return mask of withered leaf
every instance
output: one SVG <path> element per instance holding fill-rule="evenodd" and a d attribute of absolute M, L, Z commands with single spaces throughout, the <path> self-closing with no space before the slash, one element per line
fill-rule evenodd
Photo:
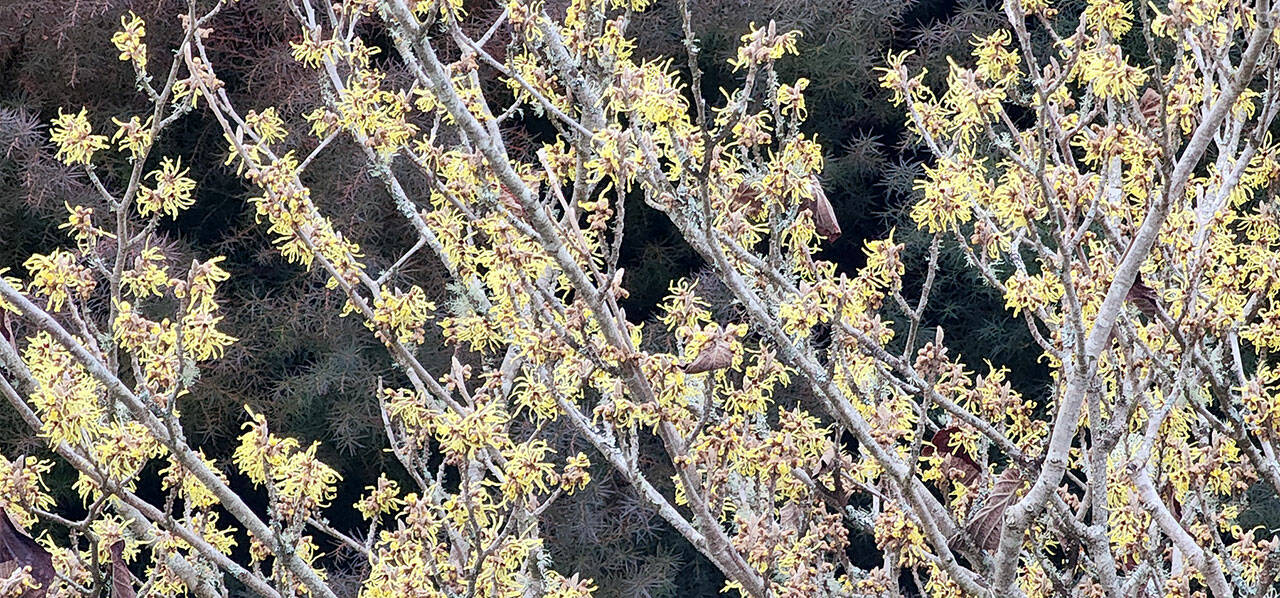
<path fill-rule="evenodd" d="M 748 215 L 753 217 L 757 216 L 764 206 L 761 196 L 761 192 L 754 186 L 743 180 L 730 194 L 730 204 L 736 209 L 742 210 Z"/>
<path fill-rule="evenodd" d="M 948 468 L 948 476 L 953 480 L 958 481 L 968 486 L 978 477 L 982 469 L 972 457 L 965 451 L 951 445 L 951 436 L 960 430 L 957 426 L 949 426 L 938 430 L 931 439 L 929 444 L 922 447 L 921 452 L 922 456 L 930 456 L 936 453 L 944 456 L 943 466 Z"/>
<path fill-rule="evenodd" d="M 1155 317 L 1157 311 L 1158 299 L 1158 295 L 1153 288 L 1144 283 L 1139 275 L 1131 286 L 1126 295 L 1126 299 L 1132 303 L 1138 308 L 1140 312 L 1149 317 Z"/>
<path fill-rule="evenodd" d="M 832 206 L 822 188 L 821 182 L 815 178 L 810 181 L 811 198 L 806 200 L 803 207 L 811 211 L 816 231 L 829 241 L 839 238 L 842 232 Z"/>
<path fill-rule="evenodd" d="M 1141 97 L 1138 104 L 1140 113 L 1149 125 L 1154 127 L 1160 124 L 1160 108 L 1162 99 L 1157 91 L 1152 88 L 1147 88 Z"/>
<path fill-rule="evenodd" d="M 41 587 L 37 589 L 28 589 L 17 598 L 43 598 L 55 576 L 50 553 L 16 525 L 4 509 L 0 509 L 0 568 L 11 573 L 22 567 L 30 567 L 31 578 Z"/>
<path fill-rule="evenodd" d="M 683 367 L 683 371 L 687 374 L 695 374 L 724 368 L 731 365 L 733 356 L 732 344 L 729 339 L 723 336 L 717 336 L 703 347 L 693 361 Z"/>
<path fill-rule="evenodd" d="M 820 456 L 816 467 L 813 471 L 813 475 L 817 477 L 833 471 L 836 467 L 840 457 L 837 446 L 834 442 L 828 444 L 824 451 Z"/>
<path fill-rule="evenodd" d="M 976 546 L 989 552 L 997 549 L 999 545 L 999 536 L 1006 510 L 1019 499 L 1019 490 L 1023 484 L 1022 476 L 1018 468 L 1010 466 L 1001 473 L 981 507 L 973 513 L 967 525 L 966 529 Z"/>
<path fill-rule="evenodd" d="M 801 505 L 795 502 L 788 502 L 779 511 L 779 524 L 786 530 L 799 530 L 804 522 L 804 510 Z"/>
<path fill-rule="evenodd" d="M 110 552 L 112 575 L 112 598 L 136 598 L 136 593 L 133 586 L 132 575 L 124 561 L 122 556 L 124 545 L 123 541 L 117 541 L 110 548 Z"/>

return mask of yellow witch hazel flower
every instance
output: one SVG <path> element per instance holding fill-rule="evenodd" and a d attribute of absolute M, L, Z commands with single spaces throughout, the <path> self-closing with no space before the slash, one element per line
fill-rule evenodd
<path fill-rule="evenodd" d="M 808 114 L 804 93 L 810 84 L 810 80 L 806 78 L 798 78 L 793 85 L 783 84 L 779 86 L 777 93 L 778 101 L 783 113 L 797 120 L 805 120 Z"/>
<path fill-rule="evenodd" d="M 391 513 L 403 505 L 405 501 L 400 497 L 401 493 L 398 483 L 394 480 L 387 478 L 385 474 L 380 474 L 375 486 L 365 486 L 366 494 L 355 504 L 356 508 L 366 520 L 372 520 L 382 514 Z"/>
<path fill-rule="evenodd" d="M 554 571 L 548 571 L 545 598 L 589 598 L 597 588 L 593 580 L 589 578 L 581 578 L 576 574 L 567 578 Z"/>
<path fill-rule="evenodd" d="M 36 517 L 29 511 L 28 506 L 46 510 L 56 503 L 47 492 L 44 475 L 55 466 L 52 462 L 29 456 L 21 457 L 11 461 L 4 456 L 0 456 L 0 506 L 21 525 L 29 527 L 37 522 Z"/>
<path fill-rule="evenodd" d="M 509 501 L 515 501 L 533 492 L 548 493 L 550 484 L 554 481 L 555 473 L 552 464 L 546 461 L 547 452 L 553 452 L 543 440 L 533 440 L 528 442 L 512 446 L 508 451 L 503 452 L 507 461 L 503 468 L 508 477 L 500 485 L 504 498 Z"/>
<path fill-rule="evenodd" d="M 981 162 L 970 157 L 964 156 L 957 158 L 941 158 L 935 168 L 925 167 L 926 178 L 917 181 L 916 189 L 923 192 L 923 199 L 912 207 L 911 215 L 920 227 L 930 233 L 948 231 L 954 224 L 963 224 L 972 219 L 972 211 L 976 199 L 990 196 L 989 185 Z"/>
<path fill-rule="evenodd" d="M 52 123 L 51 140 L 59 146 L 55 156 L 68 165 L 89 164 L 95 152 L 108 147 L 107 137 L 103 135 L 94 135 L 86 113 L 86 109 L 82 107 L 81 111 L 75 115 L 63 113 L 60 107 L 58 116 Z"/>
<path fill-rule="evenodd" d="M 70 231 L 70 235 L 76 240 L 78 246 L 82 251 L 92 247 L 101 237 L 115 238 L 115 235 L 94 226 L 92 221 L 94 210 L 86 206 L 71 206 L 68 202 L 63 203 L 69 214 L 67 222 L 58 226 L 59 229 L 66 229 Z"/>
<path fill-rule="evenodd" d="M 262 112 L 250 111 L 245 118 L 245 122 L 261 139 L 263 143 L 271 144 L 281 141 L 287 136 L 288 132 L 274 107 L 269 107 Z"/>
<path fill-rule="evenodd" d="M 728 61 L 735 71 L 745 66 L 764 63 L 782 58 L 786 54 L 798 55 L 797 42 L 801 34 L 799 30 L 794 30 L 778 34 L 776 22 L 770 21 L 765 28 L 757 28 L 753 21 L 750 25 L 750 32 L 741 37 L 741 45 L 738 50 L 737 57 Z"/>
<path fill-rule="evenodd" d="M 160 169 L 152 172 L 147 176 L 156 182 L 156 188 L 152 189 L 144 187 L 139 190 L 137 197 L 139 213 L 143 216 L 148 216 L 154 213 L 162 212 L 175 219 L 179 211 L 189 208 L 195 202 L 191 196 L 195 186 L 195 181 L 185 176 L 189 169 L 182 169 L 180 159 L 171 160 L 166 156 L 162 161 Z"/>
<path fill-rule="evenodd" d="M 139 256 L 134 259 L 133 268 L 123 271 L 121 278 L 121 286 L 124 291 L 137 298 L 142 299 L 154 295 L 159 296 L 163 295 L 164 291 L 171 283 L 169 274 L 164 262 L 164 257 L 156 247 L 146 247 Z"/>
<path fill-rule="evenodd" d="M 1116 0 L 1090 0 L 1084 14 L 1085 21 L 1091 27 L 1097 29 L 1105 29 L 1118 38 L 1123 36 L 1131 29 L 1133 16 L 1129 3 Z"/>
<path fill-rule="evenodd" d="M 147 45 L 142 41 L 145 36 L 145 24 L 143 20 L 131 11 L 127 16 L 121 16 L 122 30 L 118 31 L 112 36 L 111 41 L 120 52 L 119 59 L 123 61 L 130 61 L 140 70 L 145 70 L 147 63 Z"/>
<path fill-rule="evenodd" d="M 1010 32 L 1004 28 L 984 37 L 976 36 L 972 43 L 975 47 L 972 53 L 976 60 L 976 73 L 984 80 L 995 83 L 1015 79 L 1019 73 L 1018 68 L 1020 60 L 1019 54 L 1009 49 L 1012 39 Z"/>
<path fill-rule="evenodd" d="M 90 269 L 79 264 L 75 255 L 65 250 L 56 250 L 46 255 L 34 254 L 23 265 L 32 273 L 29 288 L 32 292 L 48 297 L 48 311 L 58 312 L 69 298 L 74 297 L 86 298 L 97 284 Z"/>
<path fill-rule="evenodd" d="M 619 8 L 625 8 L 639 12 L 646 10 L 652 5 L 654 4 L 653 0 L 611 0 L 611 6 L 616 9 Z"/>
<path fill-rule="evenodd" d="M 277 436 L 269 432 L 266 418 L 245 406 L 251 420 L 242 425 L 246 432 L 240 437 L 240 445 L 234 450 L 233 460 L 241 472 L 256 485 L 272 485 L 280 503 L 279 510 L 287 518 L 304 517 L 318 509 L 327 506 L 336 493 L 335 484 L 342 479 L 337 472 L 316 457 L 317 442 L 303 450 L 297 439 Z"/>
<path fill-rule="evenodd" d="M 311 68 L 319 68 L 324 62 L 336 60 L 342 53 L 342 44 L 336 39 L 326 38 L 319 33 L 307 28 L 302 31 L 303 36 L 301 42 L 289 42 L 294 60 L 302 63 Z"/>
<path fill-rule="evenodd" d="M 102 431 L 104 419 L 100 401 L 103 386 L 78 363 L 67 349 L 53 339 L 49 333 L 42 331 L 27 339 L 22 358 L 38 385 L 31 396 L 31 403 L 43 420 L 42 432 L 51 443 L 66 442 L 74 446 L 80 446 L 88 439 L 98 438 Z"/>
<path fill-rule="evenodd" d="M 1137 98 L 1138 90 L 1146 81 L 1147 75 L 1143 70 L 1128 63 L 1120 47 L 1114 44 L 1101 44 L 1097 48 L 1081 52 L 1072 73 L 1082 84 L 1089 84 L 1097 95 L 1103 98 L 1126 100 Z"/>
<path fill-rule="evenodd" d="M 435 309 L 435 305 L 426 299 L 425 290 L 414 284 L 407 293 L 398 289 L 390 292 L 384 288 L 375 300 L 374 309 L 374 322 L 367 324 L 371 329 L 376 324 L 384 326 L 389 329 L 397 342 L 408 344 L 417 344 L 423 342 L 425 333 L 425 326 Z"/>
<path fill-rule="evenodd" d="M 414 3 L 414 14 L 420 17 L 424 17 L 438 12 L 441 18 L 447 22 L 451 22 L 466 15 L 463 0 L 418 0 Z"/>
<path fill-rule="evenodd" d="M 216 328 L 223 318 L 208 312 L 194 312 L 183 319 L 183 333 L 184 351 L 199 361 L 203 361 L 216 357 L 221 357 L 225 352 L 226 347 L 232 344 L 238 339 L 224 333 Z"/>
<path fill-rule="evenodd" d="M 117 132 L 112 136 L 111 140 L 117 143 L 117 147 L 121 152 L 128 151 L 132 159 L 136 159 L 146 153 L 151 144 L 151 134 L 152 118 L 150 117 L 144 122 L 140 120 L 138 116 L 133 116 L 127 121 L 122 121 L 113 117 L 112 122 L 118 126 Z"/>
<path fill-rule="evenodd" d="M 230 279 L 230 274 L 219 265 L 226 260 L 225 256 L 218 256 L 201 263 L 193 261 L 189 276 L 190 283 L 189 287 L 177 293 L 179 297 L 188 297 L 188 302 L 192 310 L 210 312 L 217 308 L 217 304 L 214 298 L 217 283 L 225 282 Z"/>
<path fill-rule="evenodd" d="M 217 496 L 176 459 L 172 459 L 167 467 L 160 471 L 163 489 L 178 488 L 181 496 L 193 506 L 199 508 L 211 507 L 217 503 Z M 209 469 L 215 472 L 220 479 L 225 483 L 226 477 L 212 460 L 205 456 L 203 449 L 198 449 L 197 458 Z"/>
<path fill-rule="evenodd" d="M 574 456 L 568 458 L 563 472 L 560 477 L 561 487 L 570 494 L 587 486 L 591 479 L 589 469 L 591 464 L 589 458 L 584 453 L 580 452 Z"/>
<path fill-rule="evenodd" d="M 0 268 L 0 278 L 3 278 L 4 282 L 13 287 L 20 292 L 22 291 L 22 282 L 18 279 L 5 274 L 10 270 L 7 268 Z M 7 311 L 17 314 L 21 313 L 16 307 L 4 300 L 0 298 L 0 312 Z"/>
<path fill-rule="evenodd" d="M 1006 289 L 1004 297 L 1007 307 L 1013 311 L 1015 317 L 1024 309 L 1033 311 L 1052 304 L 1060 299 L 1064 291 L 1062 284 L 1058 279 L 1049 273 L 1041 273 L 1037 275 L 1028 275 L 1021 273 L 1017 273 L 1004 282 Z"/>

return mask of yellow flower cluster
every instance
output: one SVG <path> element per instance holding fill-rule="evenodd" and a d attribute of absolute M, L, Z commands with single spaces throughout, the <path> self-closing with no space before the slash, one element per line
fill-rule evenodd
<path fill-rule="evenodd" d="M 121 286 L 125 292 L 140 300 L 153 295 L 162 296 L 173 282 L 170 278 L 164 257 L 156 247 L 146 247 L 135 260 L 132 268 L 123 271 L 121 279 Z"/>
<path fill-rule="evenodd" d="M 29 510 L 33 508 L 46 510 L 53 506 L 55 501 L 49 494 L 43 478 L 55 465 L 49 461 L 30 456 L 26 456 L 13 460 L 0 456 L 0 508 L 18 524 L 30 528 L 36 521 L 36 516 Z"/>
<path fill-rule="evenodd" d="M 31 395 L 31 402 L 43 419 L 44 426 L 43 433 L 52 443 L 64 442 L 79 447 L 88 439 L 100 437 L 103 433 L 106 414 L 102 408 L 101 398 L 104 390 L 100 382 L 89 374 L 70 354 L 47 333 L 42 331 L 29 339 L 22 358 L 39 385 Z"/>
<path fill-rule="evenodd" d="M 296 439 L 279 437 L 270 433 L 265 417 L 245 407 L 251 419 L 244 424 L 245 431 L 233 455 L 233 460 L 239 470 L 258 486 L 270 485 L 278 503 L 273 507 L 289 521 L 303 521 L 319 509 L 325 507 L 336 494 L 335 484 L 342 478 L 334 470 L 319 460 L 316 455 L 318 442 L 303 450 Z"/>
<path fill-rule="evenodd" d="M 420 344 L 424 341 L 426 324 L 431 318 L 436 308 L 434 303 L 427 300 L 424 290 L 417 285 L 412 285 L 407 293 L 398 289 L 390 291 L 384 287 L 374 300 L 374 319 L 366 324 L 371 330 L 379 330 L 380 334 L 389 333 L 391 339 L 404 344 Z"/>
<path fill-rule="evenodd" d="M 162 488 L 167 490 L 176 488 L 180 496 L 187 504 L 196 509 L 206 509 L 217 504 L 218 500 L 215 494 L 189 470 L 176 460 L 171 460 L 169 466 L 159 472 L 162 477 Z M 199 450 L 197 456 L 207 469 L 214 472 L 224 484 L 228 481 L 220 468 L 203 454 L 203 450 Z"/>
<path fill-rule="evenodd" d="M 273 144 L 284 140 L 289 132 L 284 128 L 284 123 L 277 113 L 275 107 L 269 107 L 260 113 L 250 110 L 245 117 L 245 123 L 249 128 L 260 140 L 264 144 Z"/>
<path fill-rule="evenodd" d="M 302 32 L 302 40 L 298 42 L 289 42 L 294 60 L 312 68 L 319 68 L 327 62 L 336 61 L 345 55 L 344 45 L 337 39 L 323 37 L 321 33 L 310 28 L 304 28 Z"/>
<path fill-rule="evenodd" d="M 551 450 L 544 440 L 530 440 L 530 441 L 514 445 L 502 452 L 506 462 L 502 468 L 506 478 L 500 484 L 500 489 L 505 501 L 512 503 L 522 500 L 527 496 L 535 492 L 547 493 L 556 476 L 554 466 L 545 459 Z"/>
<path fill-rule="evenodd" d="M 144 384 L 157 396 L 180 388 L 178 384 L 183 361 L 187 359 L 202 361 L 221 356 L 237 339 L 218 329 L 223 317 L 217 314 L 219 307 L 213 297 L 217 283 L 229 279 L 229 274 L 217 265 L 225 258 L 214 258 L 203 263 L 193 262 L 186 281 L 170 278 L 162 256 L 153 248 L 147 248 L 135 261 L 135 266 L 122 275 L 122 286 L 139 301 L 153 295 L 161 296 L 171 287 L 175 297 L 185 300 L 185 309 L 179 326 L 166 317 L 158 322 L 145 318 L 130 301 L 120 301 L 117 305 L 117 315 L 112 327 L 114 337 L 122 348 L 134 353 L 142 365 L 145 376 Z"/>
<path fill-rule="evenodd" d="M 459 464 L 474 458 L 481 451 L 508 449 L 513 444 L 506 431 L 506 425 L 511 417 L 495 403 L 487 403 L 464 415 L 451 411 L 445 411 L 434 414 L 431 429 L 446 455 Z"/>
<path fill-rule="evenodd" d="M 257 216 L 266 216 L 271 225 L 268 232 L 278 235 L 275 241 L 286 260 L 311 267 L 317 254 L 323 257 L 347 284 L 356 283 L 364 270 L 358 245 L 346 239 L 336 230 L 328 219 L 319 215 L 310 199 L 310 191 L 298 178 L 299 163 L 293 153 L 289 152 L 275 160 L 265 163 L 254 162 L 246 177 L 263 190 L 264 194 L 249 201 L 256 205 Z M 337 288 L 339 281 L 331 277 L 328 282 L 329 288 Z M 242 159 L 255 159 L 255 156 L 238 156 Z"/>
<path fill-rule="evenodd" d="M 1105 30 L 1117 39 L 1122 37 L 1132 28 L 1132 10 L 1128 2 L 1121 0 L 1090 0 L 1083 14 L 1085 22 L 1092 28 L 1096 30 Z"/>
<path fill-rule="evenodd" d="M 106 136 L 93 134 L 91 125 L 86 114 L 86 109 L 82 108 L 80 112 L 75 114 L 64 114 L 60 108 L 57 117 L 53 120 L 50 135 L 51 140 L 59 146 L 55 156 L 68 165 L 83 164 L 88 165 L 96 151 L 109 147 Z"/>
<path fill-rule="evenodd" d="M 162 396 L 177 387 L 181 364 L 180 357 L 176 354 L 177 329 L 167 317 L 159 322 L 150 320 L 137 313 L 132 302 L 122 301 L 117 304 L 117 317 L 112 324 L 113 336 L 121 348 L 134 354 L 142 365 L 144 380 L 139 382 L 155 396 Z"/>
<path fill-rule="evenodd" d="M 155 182 L 155 188 L 140 187 L 136 198 L 139 214 L 145 217 L 150 215 L 163 213 L 172 218 L 176 218 L 179 212 L 185 210 L 195 203 L 191 193 L 195 188 L 195 181 L 185 175 L 190 171 L 181 167 L 181 158 L 174 160 L 164 156 L 159 170 L 153 171 L 146 176 Z"/>
<path fill-rule="evenodd" d="M 152 143 L 150 130 L 152 125 L 152 117 L 148 117 L 145 123 L 136 116 L 132 116 L 128 121 L 122 121 L 113 117 L 112 122 L 118 126 L 117 132 L 110 139 L 118 143 L 118 150 L 122 152 L 129 151 L 131 159 L 136 160 L 148 151 Z"/>
<path fill-rule="evenodd" d="M 1136 99 L 1140 88 L 1146 82 L 1147 76 L 1143 70 L 1128 63 L 1127 59 L 1119 45 L 1109 43 L 1102 43 L 1093 48 L 1081 51 L 1072 71 L 1079 84 L 1090 86 L 1095 94 L 1101 98 L 1124 100 Z"/>
<path fill-rule="evenodd" d="M 48 254 L 34 254 L 23 263 L 28 270 L 31 277 L 27 287 L 30 291 L 46 297 L 48 309 L 53 312 L 59 312 L 69 299 L 86 299 L 98 284 L 90 267 L 80 265 L 80 261 L 75 254 L 64 250 L 56 250 Z"/>
<path fill-rule="evenodd" d="M 111 41 L 120 52 L 119 59 L 132 62 L 138 71 L 145 72 L 147 64 L 147 48 L 143 40 L 145 36 L 145 24 L 143 20 L 131 11 L 127 16 L 121 16 L 122 30 L 113 34 Z"/>
<path fill-rule="evenodd" d="M 97 227 L 93 223 L 93 209 L 86 206 L 72 206 L 64 201 L 64 206 L 68 212 L 68 219 L 66 223 L 59 225 L 59 229 L 68 229 L 72 237 L 76 241 L 77 247 L 81 252 L 92 252 L 100 238 L 115 238 L 115 235 Z"/>
<path fill-rule="evenodd" d="M 389 155 L 403 148 L 418 132 L 418 127 L 407 120 L 411 104 L 405 95 L 386 91 L 381 88 L 385 74 L 373 69 L 360 69 L 351 74 L 347 79 L 345 88 L 341 90 L 335 107 L 339 126 L 367 139 L 370 146 L 383 155 Z"/>
<path fill-rule="evenodd" d="M 968 156 L 942 158 L 932 167 L 924 166 L 925 177 L 916 182 L 915 189 L 923 194 L 923 198 L 911 208 L 911 217 L 922 230 L 930 233 L 949 232 L 957 225 L 968 223 L 972 219 L 973 207 L 985 198 L 991 197 L 991 185 L 986 175 L 986 169 L 982 160 Z"/>
<path fill-rule="evenodd" d="M 924 534 L 916 523 L 910 520 L 906 513 L 890 502 L 885 504 L 885 509 L 876 519 L 874 529 L 877 548 L 898 555 L 901 566 L 909 568 L 925 564 L 930 553 Z"/>
<path fill-rule="evenodd" d="M 1055 304 L 1061 297 L 1064 291 L 1061 281 L 1053 274 L 1044 272 L 1034 275 L 1018 272 L 1005 281 L 1005 288 L 1004 299 L 1007 307 L 1013 311 L 1014 316 L 1018 316 L 1023 309 L 1033 311 Z"/>
<path fill-rule="evenodd" d="M 753 21 L 749 26 L 750 31 L 742 36 L 741 41 L 736 58 L 730 60 L 729 63 L 735 71 L 747 66 L 759 66 L 771 61 L 777 60 L 788 54 L 798 54 L 797 43 L 800 36 L 800 31 L 793 31 L 778 33 L 776 23 L 770 21 L 766 27 L 758 29 Z"/>
<path fill-rule="evenodd" d="M 397 482 L 388 478 L 383 474 L 378 477 L 376 485 L 366 487 L 367 494 L 358 501 L 355 506 L 364 518 L 368 520 L 374 519 L 380 515 L 393 512 L 405 503 L 400 497 L 401 492 Z"/>

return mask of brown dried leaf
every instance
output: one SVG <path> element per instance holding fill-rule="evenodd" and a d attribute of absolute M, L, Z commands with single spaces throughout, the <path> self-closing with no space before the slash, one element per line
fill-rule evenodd
<path fill-rule="evenodd" d="M 1153 127 L 1159 125 L 1160 121 L 1160 108 L 1162 103 L 1162 99 L 1157 91 L 1152 88 L 1147 88 L 1139 101 L 1139 112 L 1149 125 Z"/>
<path fill-rule="evenodd" d="M 922 447 L 921 452 L 922 456 L 931 456 L 936 452 L 944 456 L 943 466 L 949 468 L 948 477 L 954 481 L 958 481 L 969 487 L 983 470 L 972 457 L 964 451 L 952 446 L 951 441 L 952 435 L 959 431 L 959 427 L 951 426 L 937 430 L 929 444 Z"/>
<path fill-rule="evenodd" d="M 17 598 L 43 598 L 47 593 L 49 586 L 55 577 L 52 562 L 52 555 L 42 546 L 35 541 L 15 524 L 4 509 L 0 508 L 0 566 L 13 572 L 22 567 L 30 567 L 30 574 L 33 580 L 41 586 L 37 589 L 28 589 Z"/>
<path fill-rule="evenodd" d="M 136 593 L 133 586 L 132 575 L 122 557 L 124 545 L 123 541 L 117 541 L 110 548 L 110 553 L 112 573 L 112 598 L 136 598 Z"/>
<path fill-rule="evenodd" d="M 804 522 L 804 511 L 798 503 L 794 502 L 787 502 L 779 511 L 779 523 L 784 530 L 799 530 Z"/>
<path fill-rule="evenodd" d="M 973 464 L 972 460 L 966 457 L 953 455 L 946 455 L 943 461 L 943 467 L 947 468 L 950 479 L 971 488 L 980 475 L 981 470 Z"/>
<path fill-rule="evenodd" d="M 803 207 L 811 211 L 816 231 L 829 241 L 836 239 L 841 235 L 842 231 L 837 219 L 832 205 L 829 201 L 818 180 L 814 177 L 810 184 L 811 198 L 804 203 Z"/>
<path fill-rule="evenodd" d="M 717 336 L 702 348 L 694 360 L 682 368 L 686 374 L 695 374 L 725 368 L 732 364 L 733 354 L 731 341 L 726 336 Z"/>
<path fill-rule="evenodd" d="M 755 187 L 746 181 L 742 181 L 730 194 L 730 205 L 736 209 L 740 209 L 748 215 L 753 217 L 757 216 L 764 206 L 761 200 L 761 192 Z"/>
<path fill-rule="evenodd" d="M 1158 299 L 1158 295 L 1153 288 L 1144 283 L 1139 275 L 1131 286 L 1126 295 L 1126 300 L 1130 301 L 1138 308 L 1140 312 L 1150 317 L 1155 317 L 1157 311 Z"/>
<path fill-rule="evenodd" d="M 1019 490 L 1023 484 L 1020 471 L 1015 466 L 1010 466 L 1001 473 L 983 504 L 971 517 L 966 529 L 976 546 L 987 551 L 997 550 L 999 543 L 999 535 L 1006 510 L 1019 499 Z"/>

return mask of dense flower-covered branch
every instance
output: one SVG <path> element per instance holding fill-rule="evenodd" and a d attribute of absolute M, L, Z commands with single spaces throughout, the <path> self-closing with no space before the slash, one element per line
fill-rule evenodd
<path fill-rule="evenodd" d="M 101 564 L 144 563 L 150 593 L 220 595 L 231 580 L 263 596 L 335 596 L 321 542 L 339 543 L 363 561 L 360 596 L 591 596 L 596 583 L 559 569 L 544 545 L 544 513 L 607 470 L 725 575 L 725 589 L 754 597 L 896 595 L 907 585 L 930 595 L 1264 594 L 1275 578 L 1280 544 L 1238 524 L 1247 489 L 1259 479 L 1280 491 L 1274 444 L 1280 340 L 1280 211 L 1269 191 L 1280 176 L 1271 130 L 1280 105 L 1271 73 L 1280 57 L 1272 5 L 1184 0 L 1151 6 L 1090 0 L 1078 16 L 1039 0 L 1006 1 L 1008 27 L 975 39 L 970 57 L 955 56 L 937 91 L 899 55 L 880 72 L 927 162 L 910 216 L 931 243 L 921 272 L 910 271 L 894 235 L 865 242 L 865 266 L 846 274 L 821 257 L 824 243 L 842 232 L 822 186 L 823 147 L 804 131 L 807 80 L 780 81 L 776 65 L 804 44 L 772 22 L 746 30 L 730 66 L 737 81 L 718 103 L 701 96 L 703 66 L 688 3 L 682 3 L 685 62 L 639 59 L 626 29 L 647 0 L 570 0 L 561 16 L 541 3 L 508 2 L 491 22 L 476 24 L 456 0 L 293 0 L 293 58 L 312 72 L 324 93 L 302 114 L 232 99 L 207 46 L 220 3 L 183 14 L 185 34 L 162 81 L 150 74 L 145 21 L 130 12 L 111 41 L 152 106 L 151 114 L 115 116 L 115 135 L 98 134 L 86 109 L 59 112 L 50 132 L 60 160 L 85 172 L 111 213 L 67 204 L 70 245 L 30 257 L 25 276 L 0 279 L 0 307 L 23 321 L 24 338 L 0 338 L 5 399 L 80 476 L 74 488 L 91 507 L 82 524 L 56 514 L 42 480 L 50 462 L 26 458 L 0 462 L 0 508 L 25 527 L 46 520 L 71 532 L 43 545 L 56 576 L 28 563 L 11 581 L 59 595 L 104 584 Z M 228 165 L 256 191 L 251 206 L 286 261 L 317 272 L 399 369 L 375 385 L 388 447 L 405 472 L 384 474 L 353 507 L 369 526 L 356 532 L 330 521 L 340 478 L 312 445 L 273 432 L 271 418 L 250 410 L 233 454 L 209 456 L 185 438 L 179 409 L 204 364 L 231 346 L 217 289 L 234 275 L 217 255 L 183 268 L 153 244 L 154 228 L 200 201 L 191 159 L 151 154 L 164 130 L 192 110 L 208 111 L 226 136 Z M 1012 318 L 1025 323 L 1051 373 L 1041 393 L 1024 397 L 998 363 L 977 374 L 967 364 L 984 353 L 930 323 L 934 285 L 951 250 L 1002 295 Z M 339 139 L 350 141 L 416 237 L 380 272 L 307 184 L 309 173 Z M 730 309 L 713 309 L 708 280 L 674 279 L 655 319 L 640 323 L 624 311 L 628 278 L 620 256 L 626 208 L 661 212 L 706 263 Z M 454 279 L 448 289 L 430 288 L 404 274 L 406 264 L 434 259 Z M 850 561 L 850 532 L 871 533 L 884 558 L 869 571 Z M 544 123 L 549 132 L 530 147 L 513 148 L 507 126 L 516 117 Z M 421 356 L 433 328 L 455 352 L 447 372 L 435 372 Z M 558 455 L 545 433 L 556 428 L 583 440 L 592 452 Z M 119 176 L 100 176 L 112 151 L 129 164 Z"/>

